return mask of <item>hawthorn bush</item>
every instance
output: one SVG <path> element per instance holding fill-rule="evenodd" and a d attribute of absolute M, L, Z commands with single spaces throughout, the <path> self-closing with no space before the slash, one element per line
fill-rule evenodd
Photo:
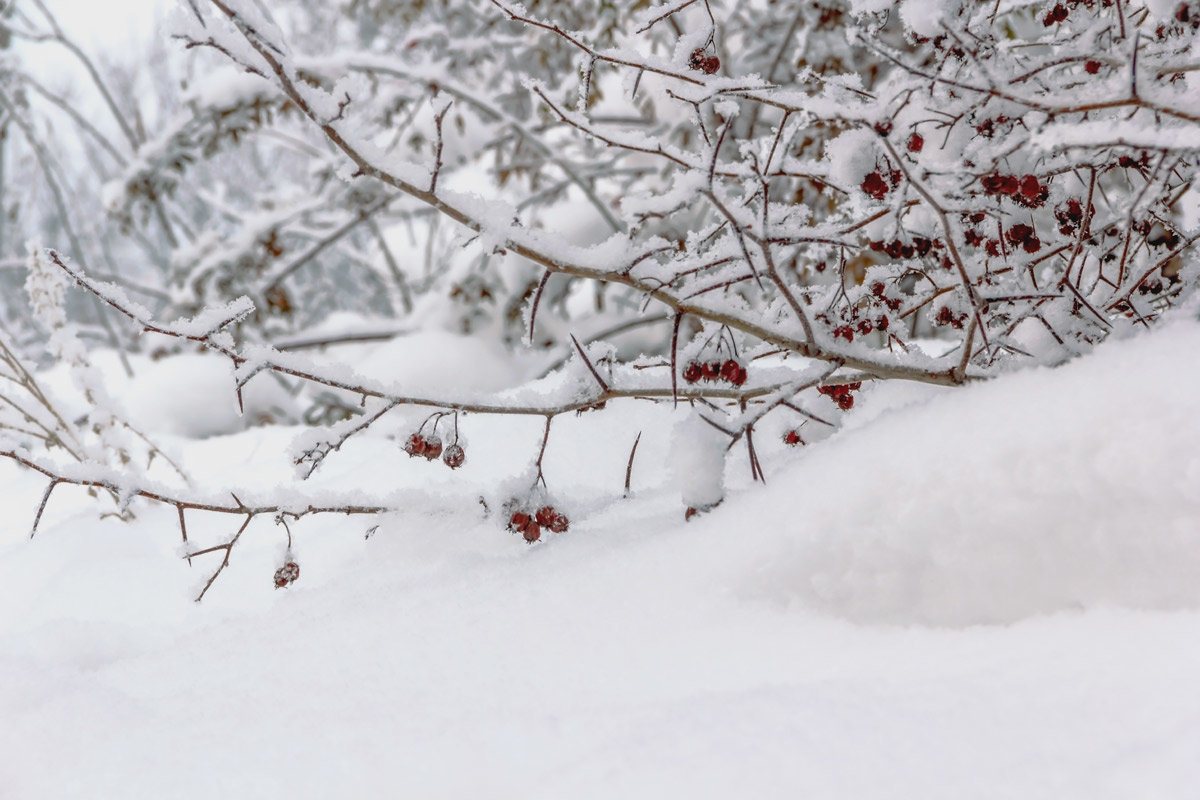
<path fill-rule="evenodd" d="M 39 318 L 54 317 L 64 281 L 138 328 L 222 354 L 233 363 L 236 391 L 268 374 L 309 387 L 311 431 L 296 450 L 302 476 L 398 407 L 428 406 L 433 416 L 403 444 L 407 453 L 458 467 L 469 457 L 458 440 L 460 415 L 520 414 L 546 418 L 543 454 L 554 417 L 630 397 L 686 405 L 701 426 L 720 433 L 717 461 L 696 468 L 717 475 L 726 452 L 744 446 L 754 477 L 764 476 L 752 436 L 767 417 L 784 419 L 784 444 L 802 445 L 829 433 L 872 381 L 899 380 L 956 386 L 1027 365 L 1060 363 L 1115 335 L 1149 326 L 1196 289 L 1200 224 L 1200 94 L 1196 89 L 1199 3 L 1068 0 L 1064 2 L 671 0 L 660 3 L 377 0 L 271 5 L 240 0 L 185 0 L 172 27 L 191 77 L 154 136 L 130 126 L 116 100 L 109 105 L 127 142 L 106 147 L 108 166 L 95 208 L 61 213 L 63 226 L 81 218 L 123 254 L 144 250 L 143 265 L 107 279 L 92 268 L 76 235 L 31 257 L 29 283 Z M 393 336 L 405 322 L 440 326 L 559 356 L 562 371 L 579 376 L 534 402 L 459 396 L 412 396 L 386 384 L 356 381 L 294 349 Z M 36 516 L 60 482 L 102 486 L 124 503 L 139 496 L 176 506 L 185 540 L 185 508 L 244 517 L 237 536 L 212 550 L 229 554 L 250 519 L 267 514 L 289 519 L 322 512 L 382 513 L 385 505 L 213 502 L 148 488 L 128 476 L 129 448 L 154 449 L 142 436 L 125 445 L 111 433 L 132 425 L 113 414 L 82 429 L 57 419 L 26 373 L 20 413 L 40 421 L 40 450 L 25 424 L 10 423 L 3 454 L 45 474 L 50 483 Z M 539 454 L 533 490 L 504 507 L 499 521 L 532 542 L 569 524 L 547 499 Z M 722 501 L 719 481 L 682 498 L 688 516 Z M 89 469 L 64 470 L 47 450 L 98 437 L 112 440 L 67 452 Z M 313 333 L 349 310 L 360 322 L 342 337 Z M 18 14 L 17 36 L 56 24 Z M 12 113 L 14 86 L 30 86 L 13 67 L 4 101 Z M 135 302 L 121 279 L 154 285 Z M 403 230 L 416 246 L 398 256 L 395 232 Z M 30 148 L 38 150 L 35 126 L 24 123 Z"/>

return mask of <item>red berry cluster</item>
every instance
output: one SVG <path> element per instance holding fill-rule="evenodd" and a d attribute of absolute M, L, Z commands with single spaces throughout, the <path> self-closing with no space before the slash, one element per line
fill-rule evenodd
<path fill-rule="evenodd" d="M 704 48 L 697 48 L 691 53 L 688 64 L 691 69 L 703 72 L 710 75 L 715 74 L 720 68 L 720 59 L 714 55 L 709 54 Z"/>
<path fill-rule="evenodd" d="M 681 375 L 687 383 L 696 383 L 702 380 L 707 381 L 724 381 L 735 386 L 740 386 L 746 382 L 748 376 L 747 371 L 736 359 L 728 359 L 723 362 L 719 361 L 698 362 L 694 360 L 688 362 Z"/>
<path fill-rule="evenodd" d="M 1005 237 L 1008 242 L 1014 246 L 1020 246 L 1028 253 L 1036 253 L 1041 247 L 1041 241 L 1037 236 L 1035 231 L 1031 226 L 1019 223 L 1009 227 L 1005 233 Z"/>
<path fill-rule="evenodd" d="M 440 457 L 445 464 L 452 469 L 456 469 L 462 466 L 465 461 L 465 451 L 459 444 L 455 443 L 444 449 L 440 438 L 435 434 L 424 436 L 418 432 L 410 435 L 404 446 L 404 450 L 411 457 L 423 457 L 430 461 L 434 460 Z"/>
<path fill-rule="evenodd" d="M 1136 159 L 1128 155 L 1121 155 L 1118 159 L 1118 166 L 1122 168 L 1135 168 L 1144 169 L 1148 167 L 1150 159 L 1149 154 L 1143 150 Z"/>
<path fill-rule="evenodd" d="M 903 301 L 899 298 L 890 298 L 885 296 L 886 288 L 885 284 L 880 281 L 874 281 L 870 287 L 872 296 L 878 299 L 878 301 L 886 305 L 889 310 L 896 311 L 901 307 Z M 889 327 L 887 316 L 882 316 L 876 322 L 876 326 L 884 330 Z"/>
<path fill-rule="evenodd" d="M 1069 12 L 1066 6 L 1062 3 L 1056 3 L 1047 13 L 1043 19 L 1044 26 L 1049 27 L 1055 24 L 1066 20 Z"/>
<path fill-rule="evenodd" d="M 985 138 L 989 139 L 993 138 L 998 131 L 998 128 L 1005 126 L 1012 121 L 1009 117 L 1002 115 L 996 116 L 998 117 L 985 119 L 974 127 L 976 132 Z"/>
<path fill-rule="evenodd" d="M 817 388 L 818 393 L 828 396 L 836 403 L 841 410 L 846 411 L 852 408 L 855 401 L 852 392 L 861 388 L 861 382 L 854 382 L 846 384 L 821 386 Z"/>
<path fill-rule="evenodd" d="M 959 315 L 955 315 L 953 311 L 947 306 L 942 306 L 939 310 L 935 318 L 935 323 L 940 326 L 944 326 L 948 325 L 957 329 L 963 329 L 968 316 L 965 312 Z"/>
<path fill-rule="evenodd" d="M 912 243 L 906 243 L 898 239 L 894 239 L 889 242 L 878 240 L 868 242 L 869 248 L 876 252 L 883 252 L 892 258 L 902 258 L 925 257 L 932 249 L 941 247 L 941 242 L 918 236 L 912 238 Z"/>
<path fill-rule="evenodd" d="M 543 527 L 555 533 L 565 533 L 569 527 L 569 519 L 563 514 L 557 512 L 553 506 L 547 505 L 538 509 L 532 514 L 523 510 L 514 511 L 510 518 L 508 527 L 511 531 L 521 533 L 526 541 L 531 543 L 539 540 Z"/>
<path fill-rule="evenodd" d="M 1038 180 L 1037 176 L 1029 174 L 1019 178 L 1014 175 L 1004 175 L 997 173 L 984 176 L 981 180 L 985 193 L 989 195 L 1001 195 L 1010 197 L 1019 204 L 1031 208 L 1040 208 L 1049 197 L 1049 188 Z"/>
<path fill-rule="evenodd" d="M 789 446 L 804 445 L 806 444 L 797 430 L 792 429 L 786 432 L 783 437 L 783 442 Z"/>
<path fill-rule="evenodd" d="M 274 574 L 274 584 L 276 588 L 283 588 L 288 586 L 295 582 L 299 578 L 300 570 L 298 564 L 293 561 L 289 561 L 279 568 Z"/>
<path fill-rule="evenodd" d="M 899 184 L 902 176 L 900 170 L 892 170 L 886 173 L 877 168 L 866 176 L 861 185 L 862 192 L 877 200 L 881 200 L 894 188 Z"/>
<path fill-rule="evenodd" d="M 1056 207 L 1054 213 L 1056 219 L 1059 223 L 1059 232 L 1065 236 L 1075 235 L 1082 223 L 1084 215 L 1081 201 L 1075 198 L 1069 198 L 1065 203 Z"/>

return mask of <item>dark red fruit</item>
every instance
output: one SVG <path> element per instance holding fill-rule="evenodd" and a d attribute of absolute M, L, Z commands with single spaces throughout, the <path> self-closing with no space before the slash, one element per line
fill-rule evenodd
<path fill-rule="evenodd" d="M 882 200 L 888 192 L 890 188 L 878 171 L 873 171 L 866 177 L 861 186 L 862 190 L 868 195 L 877 200 Z"/>
<path fill-rule="evenodd" d="M 690 56 L 688 64 L 691 69 L 703 72 L 710 75 L 716 73 L 720 67 L 720 60 L 716 56 L 710 55 L 706 52 L 704 48 L 697 48 Z"/>
<path fill-rule="evenodd" d="M 1005 238 L 1014 245 L 1021 244 L 1034 234 L 1033 230 L 1030 226 L 1020 223 L 1010 227 L 1005 233 Z"/>
<path fill-rule="evenodd" d="M 445 451 L 442 456 L 443 462 L 452 469 L 456 469 L 462 466 L 465 461 L 465 453 L 462 447 L 457 444 L 451 444 Z"/>
<path fill-rule="evenodd" d="M 694 383 L 700 380 L 703 376 L 703 368 L 695 361 L 690 361 L 685 367 L 683 371 L 682 376 L 687 383 Z"/>
<path fill-rule="evenodd" d="M 1046 14 L 1043 20 L 1044 26 L 1049 27 L 1059 22 L 1066 20 L 1068 16 L 1068 9 L 1062 3 L 1058 3 Z"/>
<path fill-rule="evenodd" d="M 283 588 L 288 586 L 293 583 L 298 579 L 300 572 L 297 562 L 289 561 L 277 570 L 274 574 L 274 583 L 277 588 Z"/>
<path fill-rule="evenodd" d="M 509 523 L 509 529 L 515 532 L 523 531 L 525 527 L 531 523 L 532 519 L 528 513 L 521 511 L 517 511 L 512 514 Z"/>
<path fill-rule="evenodd" d="M 443 446 L 440 438 L 434 436 L 425 440 L 425 447 L 422 454 L 426 459 L 431 461 L 440 457 L 443 450 Z"/>
<path fill-rule="evenodd" d="M 1101 66 L 1100 61 L 1090 60 L 1085 63 L 1085 71 L 1089 74 L 1094 75 L 1098 73 Z"/>
<path fill-rule="evenodd" d="M 554 517 L 546 527 L 553 532 L 560 534 L 566 532 L 569 527 L 569 520 L 564 514 L 555 514 Z"/>
<path fill-rule="evenodd" d="M 551 506 L 547 505 L 538 509 L 535 514 L 535 519 L 538 525 L 545 527 L 549 527 L 553 521 L 556 515 L 556 510 Z"/>
<path fill-rule="evenodd" d="M 790 430 L 784 435 L 783 440 L 785 444 L 792 446 L 805 444 L 805 443 L 796 430 Z"/>
<path fill-rule="evenodd" d="M 737 361 L 732 359 L 728 359 L 721 365 L 721 378 L 726 381 L 731 383 L 735 383 L 741 368 Z"/>
<path fill-rule="evenodd" d="M 920 152 L 923 148 L 924 144 L 924 140 L 922 136 L 916 133 L 913 133 L 908 140 L 907 145 L 908 150 L 915 153 Z"/>
<path fill-rule="evenodd" d="M 419 433 L 414 433 L 409 437 L 404 446 L 404 450 L 412 457 L 423 456 L 426 450 L 426 443 L 423 437 Z"/>
<path fill-rule="evenodd" d="M 718 361 L 710 361 L 702 365 L 702 375 L 705 380 L 716 380 L 720 378 L 721 373 L 722 363 Z"/>

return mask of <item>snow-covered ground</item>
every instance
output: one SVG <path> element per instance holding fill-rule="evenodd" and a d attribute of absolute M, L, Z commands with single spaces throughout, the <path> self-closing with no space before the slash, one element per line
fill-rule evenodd
<path fill-rule="evenodd" d="M 732 494 L 718 509 L 684 524 L 670 464 L 670 432 L 683 419 L 664 408 L 630 405 L 556 421 L 544 464 L 551 494 L 572 517 L 571 531 L 530 547 L 485 514 L 479 498 L 498 506 L 497 484 L 523 472 L 538 450 L 541 420 L 463 419 L 469 459 L 460 472 L 409 458 L 387 437 L 354 439 L 311 479 L 323 490 L 381 499 L 402 508 L 390 518 L 307 518 L 291 525 L 301 580 L 282 591 L 270 580 L 283 555 L 284 531 L 267 519 L 253 522 L 203 604 L 191 602 L 221 555 L 182 561 L 174 509 L 135 503 L 132 524 L 100 517 L 108 502 L 60 487 L 34 540 L 25 537 L 45 480 L 0 463 L 0 798 L 658 797 L 783 798 L 1200 798 L 1200 424 L 1200 323 L 1181 319 L 1060 368 L 1032 370 L 953 392 L 905 385 L 865 387 L 842 432 L 806 449 L 762 441 L 767 485 L 750 485 L 744 451 L 734 450 L 727 472 Z M 220 382 L 197 362 L 177 370 L 164 361 L 157 371 L 138 364 L 141 384 L 113 388 L 207 489 L 259 493 L 293 479 L 286 453 L 296 428 L 248 428 L 209 408 L 204 431 L 171 417 L 180 408 L 194 421 L 200 384 Z M 191 514 L 188 525 L 196 547 L 225 540 L 239 521 Z M 626 457 L 641 430 L 631 498 L 621 498 Z M 349 351 L 364 369 L 379 352 L 403 353 L 396 344 Z M 442 341 L 447 363 L 462 349 Z"/>

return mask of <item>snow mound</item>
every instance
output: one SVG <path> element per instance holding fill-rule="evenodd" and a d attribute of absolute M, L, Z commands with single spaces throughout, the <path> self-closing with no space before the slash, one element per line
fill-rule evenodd
<path fill-rule="evenodd" d="M 1200 350 L 1200 324 L 1180 320 L 1147 336 L 1111 343 L 1092 355 L 1062 367 L 1017 373 L 995 382 L 933 395 L 927 402 L 883 410 L 913 396 L 911 387 L 883 387 L 863 397 L 877 418 L 811 449 L 801 463 L 771 478 L 762 502 L 744 496 L 739 503 L 757 505 L 753 527 L 770 533 L 749 547 L 755 564 L 741 585 L 750 596 L 805 605 L 860 622 L 956 626 L 1011 622 L 1036 615 L 1106 606 L 1146 609 L 1200 608 L 1200 455 L 1200 428 L 1195 421 L 1200 362 L 1178 355 Z M 734 509 L 721 509 L 712 521 L 718 523 Z"/>
<path fill-rule="evenodd" d="M 244 414 L 239 412 L 232 365 L 228 359 L 212 354 L 180 354 L 138 366 L 134 377 L 123 392 L 123 404 L 129 411 L 131 421 L 141 429 L 151 432 L 161 432 L 192 438 L 200 438 L 229 434 L 244 430 L 248 424 L 284 419 L 296 413 L 294 401 L 284 387 L 269 375 L 261 375 L 248 382 L 242 391 Z"/>

